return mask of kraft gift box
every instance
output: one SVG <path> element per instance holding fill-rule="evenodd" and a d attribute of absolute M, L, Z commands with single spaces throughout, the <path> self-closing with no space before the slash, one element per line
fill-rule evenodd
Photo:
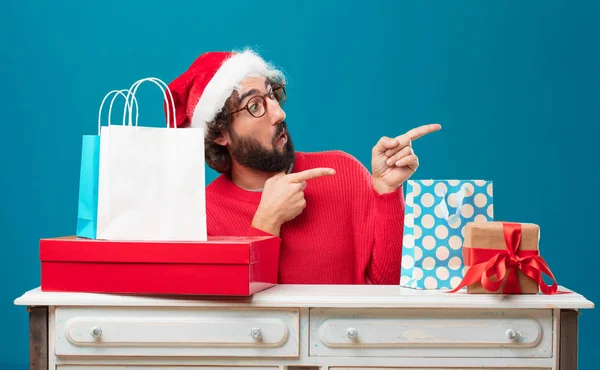
<path fill-rule="evenodd" d="M 482 223 L 467 223 L 465 231 L 465 240 L 463 248 L 463 257 L 467 266 L 471 266 L 482 260 L 474 260 L 477 254 L 477 250 L 485 249 L 489 250 L 491 255 L 496 251 L 507 251 L 507 245 L 505 237 L 505 226 L 508 223 L 498 222 L 486 222 Z M 517 255 L 527 253 L 530 251 L 538 252 L 539 226 L 535 224 L 527 223 L 511 224 L 516 225 L 520 225 L 521 233 L 519 242 L 516 248 Z M 521 294 L 537 294 L 539 289 L 538 282 L 525 275 L 522 271 L 515 269 L 517 280 Z M 498 290 L 490 292 L 484 288 L 480 282 L 475 283 L 467 286 L 467 293 L 481 294 L 482 293 L 500 293 L 504 292 L 508 274 Z"/>

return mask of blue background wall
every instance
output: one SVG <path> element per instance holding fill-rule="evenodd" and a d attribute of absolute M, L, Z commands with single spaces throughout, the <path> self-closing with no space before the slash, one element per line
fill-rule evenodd
<path fill-rule="evenodd" d="M 38 238 L 71 234 L 75 231 L 81 135 L 95 133 L 98 107 L 107 90 L 127 87 L 138 78 L 154 76 L 170 82 L 202 52 L 252 46 L 290 75 L 286 112 L 298 150 L 343 149 L 369 165 L 371 147 L 381 135 L 398 135 L 415 126 L 431 122 L 441 122 L 444 130 L 414 143 L 422 164 L 415 178 L 482 178 L 495 181 L 495 211 L 497 219 L 538 223 L 542 231 L 541 251 L 560 282 L 599 303 L 598 286 L 598 190 L 600 186 L 598 156 L 600 100 L 600 7 L 596 1 L 467 1 L 443 2 L 373 1 L 371 5 L 353 5 L 346 1 L 261 2 L 253 1 L 198 2 L 150 1 L 7 1 L 0 7 L 1 62 L 0 117 L 1 204 L 0 313 L 4 323 L 0 337 L 0 369 L 26 369 L 28 360 L 26 308 L 13 306 L 13 299 L 39 284 Z M 594 369 L 600 326 L 600 314 L 588 309 L 581 318 L 580 369 Z M 150 84 L 141 87 L 141 123 L 148 125 L 163 125 L 160 91 Z M 216 176 L 209 170 L 207 182 Z"/>

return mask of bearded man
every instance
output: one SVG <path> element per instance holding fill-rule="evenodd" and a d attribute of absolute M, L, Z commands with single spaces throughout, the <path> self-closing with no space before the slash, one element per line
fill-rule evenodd
<path fill-rule="evenodd" d="M 371 174 L 355 157 L 341 151 L 309 152 L 295 152 L 283 107 L 286 100 L 285 76 L 251 49 L 240 52 L 208 52 L 198 57 L 189 68 L 169 85 L 175 104 L 177 127 L 205 128 L 205 149 L 207 165 L 221 174 L 206 189 L 207 230 L 209 236 L 276 236 L 280 242 L 279 284 L 399 284 L 405 206 L 401 185 L 416 171 L 419 163 L 411 145 L 413 140 L 441 128 L 438 124 L 421 126 L 396 137 L 382 137 L 372 148 Z"/>

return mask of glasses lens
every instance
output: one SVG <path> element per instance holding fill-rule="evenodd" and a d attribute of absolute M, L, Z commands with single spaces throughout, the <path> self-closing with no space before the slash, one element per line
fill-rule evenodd
<path fill-rule="evenodd" d="M 265 99 L 260 96 L 256 96 L 251 99 L 250 99 L 248 103 L 247 108 L 251 115 L 257 118 L 262 117 L 265 113 L 266 112 L 265 107 Z"/>

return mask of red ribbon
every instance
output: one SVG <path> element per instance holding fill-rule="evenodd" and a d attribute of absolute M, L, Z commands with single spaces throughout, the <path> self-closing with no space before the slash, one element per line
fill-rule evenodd
<path fill-rule="evenodd" d="M 504 238 L 507 248 L 506 250 L 497 250 L 465 247 L 465 264 L 470 267 L 460 284 L 449 293 L 455 292 L 466 286 L 479 282 L 487 291 L 494 292 L 498 290 L 506 277 L 503 294 L 520 294 L 521 291 L 517 276 L 517 269 L 533 280 L 537 282 L 543 294 L 556 294 L 558 287 L 556 280 L 546 263 L 537 250 L 527 251 L 519 250 L 522 232 L 521 224 L 515 223 L 503 223 Z M 543 280 L 543 273 L 553 279 L 553 284 L 549 287 Z M 492 276 L 496 276 L 496 280 L 490 280 Z"/>

